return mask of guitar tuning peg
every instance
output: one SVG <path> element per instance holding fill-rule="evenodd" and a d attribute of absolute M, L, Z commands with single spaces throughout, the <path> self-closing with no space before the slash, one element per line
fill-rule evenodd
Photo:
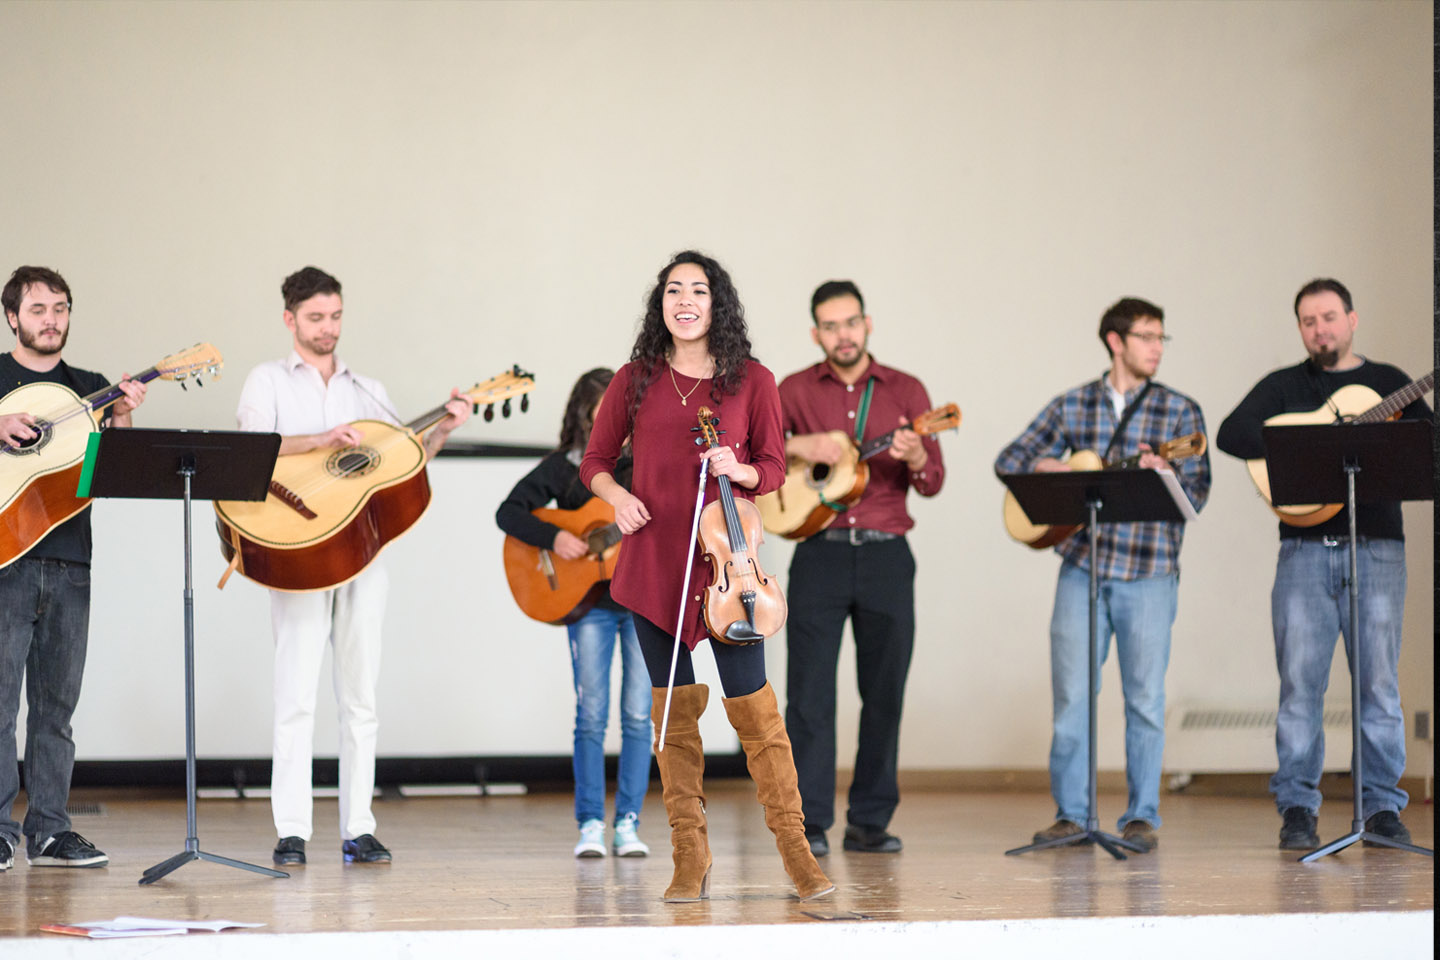
<path fill-rule="evenodd" d="M 197 376 L 195 381 L 198 387 L 203 388 L 203 381 Z"/>
<path fill-rule="evenodd" d="M 695 445 L 702 446 L 706 443 L 703 437 L 696 437 L 694 440 Z"/>
<path fill-rule="evenodd" d="M 483 417 L 486 422 L 493 422 L 494 416 L 494 404 L 490 404 L 485 407 Z"/>
<path fill-rule="evenodd" d="M 501 412 L 502 418 L 508 419 L 511 415 L 511 403 L 510 398 L 506 398 L 502 405 Z"/>
<path fill-rule="evenodd" d="M 480 415 L 480 403 L 472 403 L 472 415 Z"/>
<path fill-rule="evenodd" d="M 529 404 L 528 394 L 523 394 L 520 399 L 520 411 L 523 413 L 528 412 Z"/>
<path fill-rule="evenodd" d="M 182 379 L 178 381 L 178 382 L 182 390 L 187 392 L 186 381 Z"/>

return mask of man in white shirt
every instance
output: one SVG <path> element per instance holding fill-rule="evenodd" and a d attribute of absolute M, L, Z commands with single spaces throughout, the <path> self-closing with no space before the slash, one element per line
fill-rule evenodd
<path fill-rule="evenodd" d="M 342 853 L 346 862 L 389 863 L 392 855 L 375 837 L 372 808 L 378 723 L 375 700 L 388 579 L 382 560 L 377 559 L 351 580 L 331 589 L 305 592 L 270 591 L 275 644 L 272 811 L 279 840 L 272 856 L 276 864 L 305 864 L 305 842 L 312 836 L 312 768 L 314 718 L 320 670 L 327 642 L 333 647 L 333 669 L 339 719 L 339 806 Z M 282 284 L 285 324 L 293 336 L 293 349 L 286 359 L 263 363 L 250 372 L 243 387 L 237 417 L 241 430 L 281 433 L 280 457 L 300 454 L 323 448 L 343 448 L 362 440 L 352 421 L 370 419 L 399 423 L 382 383 L 352 372 L 334 353 L 340 335 L 343 306 L 340 281 L 311 265 L 291 275 Z M 471 406 L 455 389 L 447 406 L 448 416 L 422 437 L 427 457 L 434 457 L 450 433 L 470 416 Z"/>

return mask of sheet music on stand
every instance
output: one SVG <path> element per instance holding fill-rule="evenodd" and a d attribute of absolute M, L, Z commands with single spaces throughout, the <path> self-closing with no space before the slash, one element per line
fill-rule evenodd
<path fill-rule="evenodd" d="M 1160 477 L 1175 503 L 1185 522 L 1195 522 L 1198 518 L 1198 514 L 1188 496 L 1185 492 L 1173 470 L 1165 469 L 1155 471 Z"/>

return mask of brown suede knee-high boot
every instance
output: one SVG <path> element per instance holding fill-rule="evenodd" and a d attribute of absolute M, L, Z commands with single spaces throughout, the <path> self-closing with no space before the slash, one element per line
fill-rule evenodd
<path fill-rule="evenodd" d="M 671 826 L 674 870 L 671 883 L 664 893 L 664 902 L 689 902 L 708 898 L 709 877 L 712 860 L 708 843 L 704 803 L 703 779 L 704 757 L 698 722 L 708 702 L 708 687 L 701 683 L 674 687 L 663 752 L 658 747 L 666 696 L 666 687 L 652 687 L 652 717 L 656 738 L 655 755 L 662 783 L 662 795 Z"/>
<path fill-rule="evenodd" d="M 730 722 L 737 732 L 746 756 L 748 769 L 756 785 L 758 798 L 764 807 L 767 825 L 775 836 L 784 867 L 794 884 L 801 901 L 829 894 L 835 889 L 817 863 L 805 835 L 801 800 L 791 746 L 773 689 L 768 682 L 759 690 L 746 696 L 722 700 Z"/>

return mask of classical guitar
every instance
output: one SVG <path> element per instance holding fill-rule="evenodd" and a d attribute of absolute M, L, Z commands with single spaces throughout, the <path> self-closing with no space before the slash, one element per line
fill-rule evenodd
<path fill-rule="evenodd" d="M 0 415 L 27 413 L 34 418 L 37 437 L 16 445 L 0 442 L 0 568 L 19 558 L 57 526 L 89 506 L 91 498 L 78 498 L 76 492 L 90 435 L 98 431 L 103 412 L 124 395 L 117 385 L 110 385 L 82 398 L 62 384 L 32 383 L 18 387 L 0 399 Z M 202 386 L 201 376 L 219 377 L 224 362 L 218 350 L 209 344 L 200 344 L 170 356 L 130 379 L 144 384 L 158 378 L 183 382 L 192 377 Z"/>
<path fill-rule="evenodd" d="M 1044 549 L 1064 541 L 1081 529 L 1081 525 L 1055 526 L 1031 523 L 1013 494 L 1007 489 L 1004 496 L 1003 515 L 1006 530 L 1012 538 L 1035 549 Z M 1207 441 L 1204 435 L 1197 432 L 1160 444 L 1153 452 L 1168 462 L 1202 456 L 1207 448 Z M 1129 469 L 1138 466 L 1142 454 L 1107 463 L 1092 450 L 1082 450 L 1072 454 L 1065 462 L 1074 470 Z"/>
<path fill-rule="evenodd" d="M 1362 423 L 1375 423 L 1397 418 L 1403 408 L 1433 389 L 1435 376 L 1433 372 L 1382 398 L 1370 387 L 1352 384 L 1335 391 L 1322 406 L 1312 411 L 1280 414 L 1266 420 L 1265 425 L 1297 425 L 1347 422 Z M 1343 504 L 1320 504 L 1273 506 L 1266 462 L 1264 457 L 1245 461 L 1258 492 L 1283 523 L 1299 527 L 1310 527 L 1326 522 L 1343 509 Z"/>
<path fill-rule="evenodd" d="M 548 549 L 534 547 L 514 537 L 506 536 L 503 547 L 503 560 L 507 581 L 516 603 L 527 616 L 542 622 L 559 625 L 573 623 L 585 615 L 604 593 L 607 583 L 613 576 L 621 547 L 621 534 L 614 520 L 614 509 L 596 496 L 575 510 L 543 508 L 532 511 L 533 515 L 566 531 L 586 542 L 588 550 L 585 556 L 571 560 L 558 556 Z"/>
<path fill-rule="evenodd" d="M 264 586 L 289 592 L 328 589 L 354 578 L 367 567 L 383 547 L 407 531 L 429 506 L 430 494 L 422 435 L 448 416 L 443 403 L 401 427 L 375 419 L 352 422 L 363 438 L 359 444 L 280 457 L 264 502 L 218 501 L 214 503 L 222 553 L 232 569 Z M 534 376 L 517 368 L 466 390 L 461 396 L 477 406 L 486 405 L 487 420 L 493 419 L 493 405 L 504 400 L 502 415 L 510 415 L 510 398 L 533 390 Z M 522 397 L 521 410 L 528 409 L 528 398 Z"/>
<path fill-rule="evenodd" d="M 765 529 L 789 539 L 805 539 L 828 527 L 842 508 L 851 506 L 862 497 L 868 482 L 868 460 L 889 448 L 899 430 L 910 430 L 922 436 L 958 428 L 962 416 L 956 404 L 950 403 L 917 416 L 911 424 L 872 439 L 859 446 L 844 431 L 830 431 L 826 434 L 842 447 L 844 454 L 836 464 L 813 463 L 799 458 L 791 458 L 785 481 L 779 489 L 756 499 Z"/>

